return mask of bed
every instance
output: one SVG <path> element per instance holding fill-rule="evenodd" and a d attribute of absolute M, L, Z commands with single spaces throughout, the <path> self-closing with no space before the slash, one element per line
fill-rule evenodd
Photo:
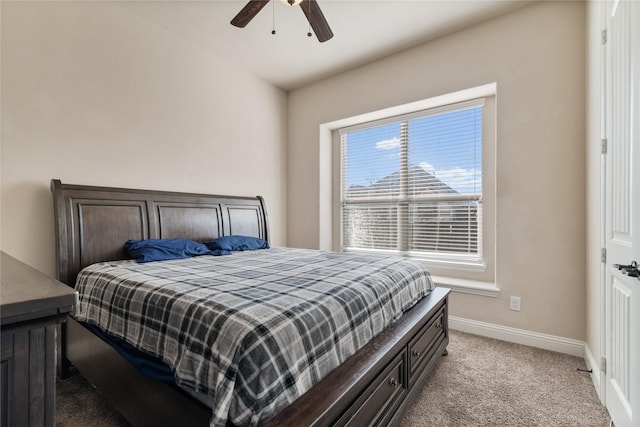
<path fill-rule="evenodd" d="M 57 279 L 76 288 L 76 278 L 83 268 L 101 263 L 128 266 L 122 243 L 129 240 L 185 238 L 200 242 L 208 241 L 222 236 L 243 235 L 269 240 L 268 218 L 262 197 L 239 197 L 72 185 L 52 180 L 56 233 Z M 399 422 L 403 410 L 415 395 L 446 350 L 448 341 L 447 306 L 449 290 L 435 287 L 391 324 L 331 370 L 294 400 L 258 423 L 265 426 L 296 425 L 390 425 Z M 93 384 L 104 397 L 134 426 L 176 425 L 207 426 L 212 420 L 212 399 L 196 387 L 178 387 L 175 383 L 159 381 L 142 373 L 93 331 L 71 317 L 61 332 L 60 375 L 67 376 L 71 365 Z M 285 256 L 286 248 L 274 248 L 263 252 L 264 258 Z M 313 256 L 311 252 L 293 252 L 300 256 Z"/>

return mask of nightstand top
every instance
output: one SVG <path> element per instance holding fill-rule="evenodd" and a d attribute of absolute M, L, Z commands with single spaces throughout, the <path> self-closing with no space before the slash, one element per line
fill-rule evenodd
<path fill-rule="evenodd" d="M 75 291 L 71 288 L 1 251 L 0 278 L 0 308 L 1 322 L 3 326 L 21 321 L 65 314 L 70 311 L 75 302 Z"/>

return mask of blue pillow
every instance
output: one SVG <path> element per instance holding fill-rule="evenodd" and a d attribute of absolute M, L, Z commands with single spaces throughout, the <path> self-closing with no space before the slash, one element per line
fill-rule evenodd
<path fill-rule="evenodd" d="M 128 240 L 124 246 L 129 256 L 136 259 L 140 263 L 165 260 L 178 259 L 201 255 L 210 254 L 211 250 L 204 244 L 183 238 L 175 238 L 173 239 L 158 239 L 136 240 Z"/>
<path fill-rule="evenodd" d="M 267 241 L 259 238 L 239 235 L 234 235 L 232 236 L 224 236 L 210 242 L 206 243 L 207 247 L 212 250 L 241 251 L 249 250 L 268 249 L 269 245 Z"/>

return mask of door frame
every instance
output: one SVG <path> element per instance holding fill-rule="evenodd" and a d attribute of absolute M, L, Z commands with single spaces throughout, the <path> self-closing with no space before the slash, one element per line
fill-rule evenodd
<path fill-rule="evenodd" d="M 598 394 L 602 403 L 606 407 L 606 361 L 608 341 L 607 321 L 608 309 L 606 266 L 607 241 L 606 237 L 607 217 L 607 186 L 606 149 L 601 145 L 600 164 L 600 228 L 599 232 L 600 240 L 600 247 L 602 252 L 599 277 L 600 283 L 600 353 L 598 362 L 599 372 L 593 374 L 599 376 L 599 387 Z M 601 42 L 600 47 L 600 133 L 600 140 L 602 144 L 606 144 L 607 132 L 607 46 L 606 42 Z M 601 32 L 601 41 L 608 28 L 607 11 L 607 1 L 596 1 L 599 6 L 598 16 Z"/>

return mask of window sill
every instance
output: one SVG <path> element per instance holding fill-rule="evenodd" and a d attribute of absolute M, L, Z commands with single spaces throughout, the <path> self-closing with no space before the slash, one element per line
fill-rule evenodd
<path fill-rule="evenodd" d="M 410 259 L 414 259 L 420 261 L 426 268 L 440 268 L 477 273 L 483 273 L 486 269 L 486 265 L 482 259 L 475 260 L 455 259 L 450 259 L 446 260 L 429 258 L 430 259 L 421 258 L 417 256 L 413 257 L 410 256 Z M 483 282 L 475 281 L 479 283 L 485 283 Z"/>
<path fill-rule="evenodd" d="M 490 282 L 484 282 L 472 280 L 455 278 L 440 276 L 432 276 L 435 285 L 448 288 L 455 292 L 498 298 L 500 291 L 494 283 Z"/>

